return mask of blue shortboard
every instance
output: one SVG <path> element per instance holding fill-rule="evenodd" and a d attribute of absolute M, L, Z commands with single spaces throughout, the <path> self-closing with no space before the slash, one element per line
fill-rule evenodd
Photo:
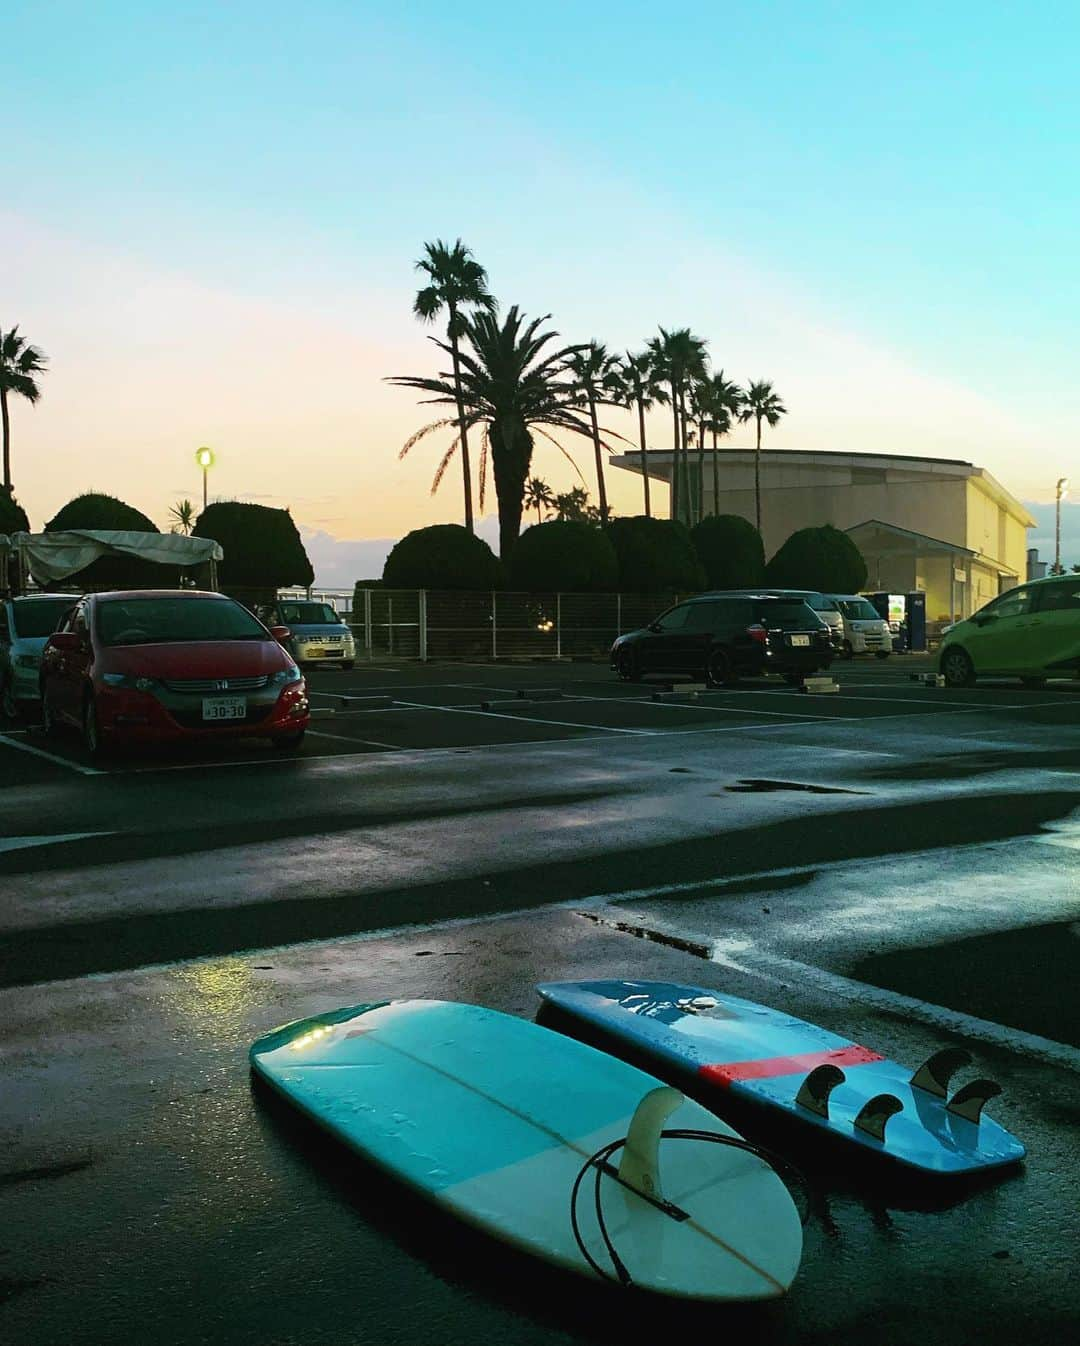
<path fill-rule="evenodd" d="M 789 1191 L 762 1156 L 699 1104 L 622 1061 L 526 1020 L 471 1005 L 425 1000 L 403 1000 L 339 1009 L 286 1025 L 258 1039 L 249 1050 L 253 1072 L 333 1136 L 447 1212 L 526 1253 L 585 1276 L 678 1297 L 707 1300 L 771 1299 L 788 1289 L 802 1258 L 802 1224 Z"/>
<path fill-rule="evenodd" d="M 693 1081 L 699 1098 L 715 1089 L 715 1107 L 722 1111 L 725 1097 L 731 1096 L 780 1111 L 877 1154 L 931 1174 L 963 1174 L 1014 1163 L 1025 1157 L 1025 1146 L 982 1110 L 987 1100 L 1002 1092 L 995 1082 L 978 1078 L 950 1092 L 950 1077 L 972 1059 L 963 1049 L 947 1048 L 934 1054 L 914 1072 L 870 1049 L 780 1011 L 736 997 L 681 984 L 614 980 L 543 984 L 536 988 L 545 1003 L 599 1033 L 604 1044 L 633 1050 L 664 1078 Z"/>

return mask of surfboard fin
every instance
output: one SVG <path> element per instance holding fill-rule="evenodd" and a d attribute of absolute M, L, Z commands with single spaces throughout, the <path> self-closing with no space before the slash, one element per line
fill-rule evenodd
<path fill-rule="evenodd" d="M 949 1083 L 952 1076 L 958 1069 L 971 1063 L 971 1055 L 961 1048 L 945 1048 L 931 1055 L 911 1076 L 910 1083 L 912 1087 L 921 1089 L 943 1099 L 947 1097 Z"/>
<path fill-rule="evenodd" d="M 818 1066 L 807 1075 L 796 1096 L 795 1103 L 823 1118 L 828 1119 L 828 1101 L 832 1090 L 846 1079 L 844 1072 L 835 1065 L 825 1063 Z"/>
<path fill-rule="evenodd" d="M 637 1106 L 630 1123 L 618 1172 L 619 1180 L 650 1199 L 662 1200 L 659 1166 L 659 1148 L 660 1134 L 667 1119 L 684 1101 L 684 1095 L 676 1089 L 666 1086 L 661 1086 L 644 1095 Z"/>
<path fill-rule="evenodd" d="M 890 1117 L 903 1110 L 903 1103 L 892 1094 L 882 1093 L 871 1098 L 862 1108 L 854 1121 L 854 1126 L 877 1141 L 884 1142 L 886 1125 Z"/>
<path fill-rule="evenodd" d="M 947 1111 L 968 1121 L 978 1125 L 983 1108 L 988 1100 L 1002 1093 L 1002 1087 L 994 1081 L 987 1079 L 976 1079 L 963 1086 L 955 1092 L 945 1105 Z"/>

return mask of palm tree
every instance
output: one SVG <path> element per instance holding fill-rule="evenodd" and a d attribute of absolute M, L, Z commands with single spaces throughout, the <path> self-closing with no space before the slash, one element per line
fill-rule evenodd
<path fill-rule="evenodd" d="M 601 434 L 597 417 L 597 406 L 604 403 L 614 405 L 622 401 L 625 396 L 621 380 L 621 367 L 618 357 L 608 353 L 605 345 L 591 340 L 588 345 L 568 358 L 567 367 L 576 382 L 578 391 L 588 409 L 591 432 L 595 454 L 601 524 L 606 524 L 609 516 L 603 463 Z"/>
<path fill-rule="evenodd" d="M 648 350 L 636 355 L 627 353 L 622 362 L 622 378 L 626 405 L 637 407 L 644 496 L 644 509 L 646 517 L 651 517 L 649 480 L 646 457 L 646 442 L 645 413 L 655 405 L 666 403 L 668 399 L 654 360 Z"/>
<path fill-rule="evenodd" d="M 461 385 L 459 340 L 464 331 L 465 307 L 494 309 L 494 301 L 488 291 L 486 271 L 474 259 L 470 250 L 459 238 L 452 247 L 440 240 L 424 244 L 425 254 L 414 266 L 432 281 L 417 293 L 414 303 L 414 313 L 424 321 L 431 322 L 446 308 L 448 315 L 447 336 L 451 352 L 458 428 L 462 451 L 461 455 L 465 504 L 465 526 L 470 532 L 474 531 L 471 473 L 467 436 L 467 423 Z"/>
<path fill-rule="evenodd" d="M 195 509 L 190 499 L 183 499 L 170 507 L 169 514 L 173 522 L 171 531 L 187 536 L 191 534 L 195 521 Z"/>
<path fill-rule="evenodd" d="M 536 508 L 538 523 L 542 522 L 541 509 L 555 508 L 556 498 L 550 487 L 541 479 L 537 477 L 531 477 L 526 483 L 523 495 L 523 505 L 527 508 Z"/>
<path fill-rule="evenodd" d="M 519 533 L 525 483 L 528 476 L 536 433 L 551 441 L 582 476 L 572 458 L 544 427 L 570 431 L 592 439 L 592 426 L 579 415 L 580 395 L 567 370 L 568 360 L 586 348 L 579 345 L 546 350 L 558 334 L 554 330 L 541 331 L 550 314 L 528 322 L 515 305 L 501 322 L 493 310 L 482 308 L 464 320 L 461 331 L 469 347 L 460 349 L 460 385 L 465 425 L 484 425 L 481 465 L 481 490 L 489 451 L 499 506 L 500 552 L 505 561 L 509 557 Z M 434 379 L 400 375 L 387 381 L 431 394 L 424 403 L 457 404 L 458 386 L 453 377 L 444 373 Z M 452 418 L 441 418 L 421 428 L 402 446 L 401 458 L 424 436 L 455 423 Z M 433 492 L 462 440 L 459 432 L 444 455 L 433 481 Z M 452 354 L 449 344 L 435 342 L 445 353 Z"/>
<path fill-rule="evenodd" d="M 719 463 L 717 439 L 729 432 L 742 404 L 743 390 L 735 383 L 726 379 L 722 370 L 710 377 L 709 412 L 708 428 L 712 435 L 712 463 L 713 467 L 714 515 L 719 513 Z"/>
<path fill-rule="evenodd" d="M 692 334 L 688 327 L 669 332 L 659 327 L 660 336 L 650 339 L 646 346 L 655 364 L 658 376 L 669 384 L 674 435 L 671 504 L 671 517 L 676 520 L 685 507 L 683 493 L 688 487 L 686 468 L 687 446 L 687 418 L 686 391 L 688 383 L 704 374 L 707 363 L 706 342 Z"/>
<path fill-rule="evenodd" d="M 763 420 L 774 428 L 787 410 L 773 389 L 771 382 L 758 381 L 750 383 L 743 397 L 738 417 L 741 422 L 756 420 L 755 481 L 756 525 L 760 535 L 762 529 L 760 479 L 761 430 Z"/>
<path fill-rule="evenodd" d="M 9 495 L 12 491 L 10 460 L 10 427 L 8 397 L 9 392 L 22 397 L 32 404 L 39 400 L 40 390 L 34 375 L 45 372 L 47 357 L 37 348 L 29 344 L 19 333 L 17 325 L 5 333 L 0 328 L 0 418 L 2 422 L 3 488 Z"/>

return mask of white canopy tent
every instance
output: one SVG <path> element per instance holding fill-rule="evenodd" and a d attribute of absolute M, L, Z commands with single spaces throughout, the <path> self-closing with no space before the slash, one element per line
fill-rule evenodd
<path fill-rule="evenodd" d="M 36 534 L 21 532 L 8 537 L 0 535 L 0 588 L 13 587 L 13 580 L 23 589 L 29 575 L 42 586 L 61 581 L 80 572 L 98 558 L 108 555 L 127 555 L 180 569 L 206 563 L 210 566 L 210 587 L 217 588 L 216 564 L 224 558 L 221 544 L 211 539 L 176 534 L 105 530 L 71 530 Z"/>

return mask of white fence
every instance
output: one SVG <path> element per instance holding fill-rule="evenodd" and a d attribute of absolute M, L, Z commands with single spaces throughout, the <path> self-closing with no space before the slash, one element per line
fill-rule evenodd
<path fill-rule="evenodd" d="M 363 657 L 406 659 L 544 659 L 603 658 L 618 634 L 645 626 L 680 597 L 674 594 L 536 594 L 487 591 L 392 590 L 379 588 L 358 590 L 350 621 Z"/>

